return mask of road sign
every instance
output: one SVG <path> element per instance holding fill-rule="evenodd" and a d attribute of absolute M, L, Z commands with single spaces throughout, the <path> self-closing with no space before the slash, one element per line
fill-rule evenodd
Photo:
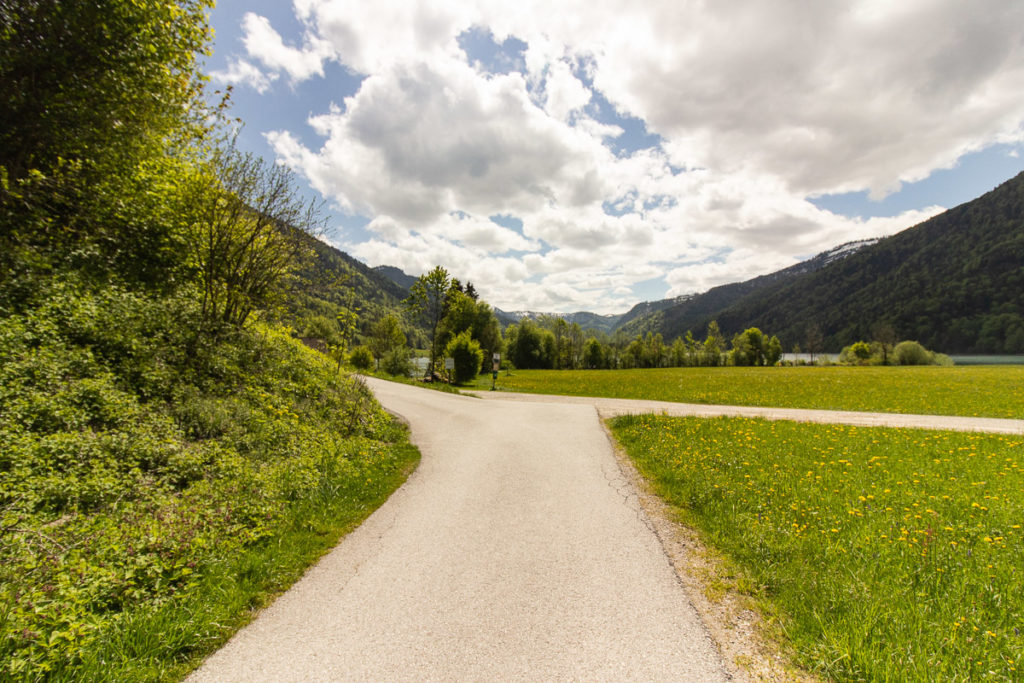
<path fill-rule="evenodd" d="M 493 355 L 493 371 L 496 372 L 500 370 L 500 353 L 496 352 Z"/>
<path fill-rule="evenodd" d="M 454 359 L 452 358 L 445 358 L 445 370 L 454 370 L 455 365 L 454 363 Z"/>

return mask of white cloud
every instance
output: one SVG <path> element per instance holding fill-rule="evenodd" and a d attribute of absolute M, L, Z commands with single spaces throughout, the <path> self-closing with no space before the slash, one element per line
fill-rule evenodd
<path fill-rule="evenodd" d="M 557 61 L 550 65 L 544 88 L 546 98 L 545 109 L 550 116 L 560 121 L 567 120 L 572 112 L 577 112 L 585 106 L 591 99 L 591 92 L 571 72 L 567 63 L 563 61 Z"/>
<path fill-rule="evenodd" d="M 280 35 L 265 17 L 249 12 L 243 18 L 244 44 L 249 55 L 259 60 L 270 70 L 287 72 L 292 81 L 303 81 L 315 75 L 323 77 L 323 63 L 333 52 L 328 41 L 312 36 L 306 36 L 306 44 L 302 49 L 287 46 Z"/>
<path fill-rule="evenodd" d="M 373 264 L 390 263 L 415 273 L 441 262 L 500 307 L 621 311 L 633 304 L 633 285 L 664 275 L 671 295 L 760 275 L 851 239 L 891 234 L 942 209 L 929 206 L 891 218 L 862 220 L 822 211 L 807 199 L 821 194 L 867 190 L 876 198 L 953 163 L 967 151 L 1024 137 L 1024 2 L 993 0 L 984 10 L 960 0 L 736 3 L 627 2 L 623 0 L 476 2 L 293 0 L 304 34 L 284 39 L 266 19 L 250 13 L 244 19 L 247 51 L 264 69 L 237 58 L 223 75 L 263 91 L 280 72 L 295 82 L 323 75 L 325 60 L 334 60 L 367 77 L 343 106 L 315 114 L 308 123 L 324 140 L 319 149 L 303 144 L 293 130 L 266 134 L 275 152 L 345 211 L 370 217 L 370 238 L 346 248 Z M 527 43 L 522 73 L 490 74 L 477 72 L 455 40 L 467 30 L 489 31 L 498 43 L 512 35 Z M 630 142 L 623 126 L 595 115 L 593 104 L 602 97 L 662 138 L 662 145 L 616 157 L 609 144 Z M 521 232 L 500 226 L 486 218 L 499 213 L 520 219 Z"/>
<path fill-rule="evenodd" d="M 273 81 L 278 77 L 276 73 L 265 73 L 257 67 L 244 59 L 235 58 L 230 60 L 228 69 L 211 71 L 210 77 L 216 82 L 238 86 L 243 85 L 251 87 L 261 94 L 268 90 Z"/>
<path fill-rule="evenodd" d="M 538 210 L 550 201 L 585 203 L 600 197 L 601 190 L 595 158 L 607 153 L 591 136 L 549 118 L 530 101 L 523 78 L 518 74 L 483 77 L 464 62 L 448 58 L 430 63 L 396 65 L 366 80 L 357 94 L 345 100 L 345 110 L 320 115 L 311 123 L 329 137 L 317 153 L 302 147 L 289 133 L 272 133 L 268 139 L 283 159 L 303 172 L 320 192 L 336 198 L 344 207 L 370 215 L 387 214 L 415 225 L 439 220 L 453 211 L 463 211 L 472 215 L 517 214 Z"/>

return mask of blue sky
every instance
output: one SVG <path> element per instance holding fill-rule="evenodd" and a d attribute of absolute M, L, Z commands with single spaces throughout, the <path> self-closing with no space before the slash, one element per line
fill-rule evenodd
<path fill-rule="evenodd" d="M 439 262 L 502 309 L 624 311 L 638 301 L 686 293 L 771 272 L 848 240 L 891 234 L 983 193 L 1024 169 L 1024 32 L 1022 3 L 994 2 L 984 18 L 956 1 L 899 6 L 873 0 L 806 7 L 803 3 L 723 4 L 709 8 L 666 2 L 545 3 L 347 2 L 336 0 L 282 2 L 224 3 L 210 14 L 217 42 L 206 67 L 215 87 L 233 84 L 233 114 L 245 120 L 242 147 L 295 168 L 305 193 L 328 201 L 332 243 L 372 265 L 391 264 L 417 275 Z"/>

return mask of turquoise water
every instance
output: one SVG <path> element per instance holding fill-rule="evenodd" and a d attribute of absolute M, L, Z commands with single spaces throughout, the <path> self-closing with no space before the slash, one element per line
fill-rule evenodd
<path fill-rule="evenodd" d="M 956 365 L 1024 365 L 1024 356 L 1014 355 L 952 355 L 951 357 Z"/>

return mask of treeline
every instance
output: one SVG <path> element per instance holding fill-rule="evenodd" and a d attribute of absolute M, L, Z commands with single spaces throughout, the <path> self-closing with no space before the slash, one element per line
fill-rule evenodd
<path fill-rule="evenodd" d="M 439 265 L 414 281 L 407 297 L 402 300 L 402 309 L 388 312 L 365 325 L 363 334 L 355 335 L 357 315 L 339 316 L 338 321 L 348 323 L 348 335 L 342 334 L 342 343 L 332 344 L 330 340 L 338 338 L 339 325 L 329 324 L 324 332 L 313 330 L 315 338 L 324 342 L 326 351 L 336 357 L 339 363 L 346 359 L 344 338 L 357 342 L 347 356 L 348 361 L 359 370 L 378 369 L 395 376 L 406 376 L 412 373 L 411 346 L 419 346 L 404 333 L 411 323 L 425 330 L 421 336 L 430 355 L 425 375 L 431 379 L 444 374 L 443 358 L 452 358 L 455 362 L 453 379 L 460 383 L 474 378 L 490 361 L 492 354 L 501 352 L 504 347 L 500 326 L 491 306 L 480 298 L 471 282 L 464 284 Z"/>
<path fill-rule="evenodd" d="M 778 337 L 767 335 L 757 328 L 750 328 L 729 338 L 722 334 L 717 323 L 712 321 L 703 340 L 698 340 L 689 332 L 667 345 L 661 334 L 650 332 L 632 337 L 621 332 L 611 335 L 586 335 L 579 325 L 555 316 L 544 316 L 536 323 L 528 319 L 507 328 L 505 332 L 508 360 L 518 369 L 619 369 L 669 367 L 768 366 L 777 364 L 782 357 L 782 347 Z"/>

